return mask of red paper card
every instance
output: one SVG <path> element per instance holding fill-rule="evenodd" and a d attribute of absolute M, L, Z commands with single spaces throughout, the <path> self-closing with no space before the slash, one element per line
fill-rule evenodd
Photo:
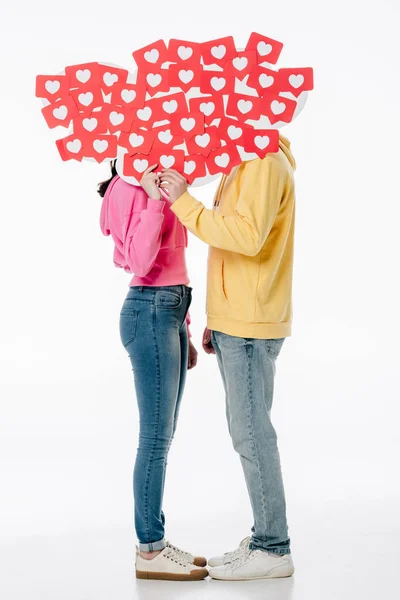
<path fill-rule="evenodd" d="M 210 125 L 214 119 L 221 118 L 224 116 L 224 105 L 222 96 L 214 95 L 207 95 L 209 96 L 197 97 L 189 99 L 189 104 L 191 112 L 197 112 L 199 111 L 203 113 L 205 117 L 205 124 Z"/>
<path fill-rule="evenodd" d="M 251 71 L 247 84 L 248 85 L 256 90 L 259 96 L 263 96 L 266 93 L 278 94 L 281 90 L 279 72 L 257 65 Z"/>
<path fill-rule="evenodd" d="M 138 85 L 143 85 L 144 82 L 147 93 L 151 96 L 153 96 L 159 92 L 167 92 L 170 90 L 168 70 L 167 68 L 164 69 L 151 67 L 145 70 L 143 69 L 138 71 L 137 80 Z"/>
<path fill-rule="evenodd" d="M 226 114 L 237 118 L 242 122 L 249 119 L 254 120 L 258 120 L 260 117 L 260 97 L 237 94 L 231 94 L 229 97 L 226 110 Z"/>
<path fill-rule="evenodd" d="M 92 86 L 96 87 L 100 86 L 100 65 L 96 62 L 89 62 L 76 65 L 70 65 L 65 68 L 65 73 L 69 80 L 69 88 L 78 88 L 84 86 Z"/>
<path fill-rule="evenodd" d="M 178 62 L 192 61 L 200 63 L 201 55 L 201 44 L 194 42 L 175 39 L 170 39 L 168 46 L 168 56 L 167 60 L 173 62 L 180 63 Z"/>
<path fill-rule="evenodd" d="M 111 159 L 117 157 L 117 149 L 118 137 L 114 135 L 98 135 L 96 136 L 86 137 L 84 141 L 84 157 L 93 157 L 99 163 L 106 159 Z"/>
<path fill-rule="evenodd" d="M 237 53 L 233 36 L 225 37 L 205 42 L 201 44 L 201 51 L 203 59 L 205 65 L 210 65 L 215 64 L 223 67 L 227 60 L 234 58 Z"/>
<path fill-rule="evenodd" d="M 71 96 L 67 96 L 64 98 L 59 100 L 54 103 L 47 106 L 42 109 L 42 113 L 49 128 L 54 128 L 58 126 L 68 127 L 71 119 L 78 115 L 79 112 L 74 100 Z"/>
<path fill-rule="evenodd" d="M 123 83 L 114 85 L 112 89 L 111 100 L 111 104 L 129 107 L 136 107 L 140 108 L 145 105 L 146 88 L 143 81 L 142 85 Z"/>
<path fill-rule="evenodd" d="M 261 159 L 268 153 L 278 152 L 279 148 L 279 131 L 276 129 L 260 130 L 250 129 L 245 131 L 244 136 L 244 150 L 247 152 L 255 152 Z"/>
<path fill-rule="evenodd" d="M 200 82 L 200 89 L 202 93 L 207 94 L 221 95 L 234 93 L 235 83 L 234 75 L 224 72 L 226 71 L 217 71 L 205 70 L 201 73 Z"/>
<path fill-rule="evenodd" d="M 132 55 L 138 67 L 147 70 L 151 67 L 159 67 L 163 63 L 168 60 L 166 43 L 161 39 L 157 41 L 133 52 Z"/>
<path fill-rule="evenodd" d="M 129 155 L 140 153 L 141 154 L 148 155 L 152 148 L 155 137 L 155 133 L 154 130 L 148 131 L 138 128 L 136 128 L 129 132 L 121 132 L 119 138 L 118 145 L 127 149 Z"/>
<path fill-rule="evenodd" d="M 280 91 L 291 92 L 296 98 L 304 91 L 308 91 L 312 90 L 314 86 L 313 81 L 313 70 L 310 66 L 305 68 L 300 68 L 296 69 L 288 68 L 279 69 L 279 81 L 281 89 Z"/>
<path fill-rule="evenodd" d="M 88 133 L 99 134 L 106 134 L 108 130 L 107 116 L 102 110 L 93 112 L 89 115 L 80 114 L 73 119 L 73 130 L 75 134 L 87 135 Z"/>
<path fill-rule="evenodd" d="M 156 120 L 155 116 L 153 112 L 153 108 L 150 106 L 151 101 L 145 103 L 145 106 L 141 108 L 132 108 L 133 116 L 133 126 L 136 127 L 142 126 L 143 127 L 149 128 Z"/>
<path fill-rule="evenodd" d="M 229 174 L 233 167 L 239 165 L 242 161 L 238 151 L 234 144 L 229 144 L 211 152 L 209 156 L 206 160 L 206 164 L 209 172 L 211 175 L 220 173 Z"/>
<path fill-rule="evenodd" d="M 186 139 L 188 139 L 194 135 L 200 134 L 204 132 L 204 114 L 200 112 L 194 113 L 189 112 L 185 114 L 181 113 L 177 114 L 171 117 L 171 133 L 174 135 L 178 135 L 182 136 Z"/>
<path fill-rule="evenodd" d="M 105 94 L 109 94 L 112 90 L 114 86 L 126 83 L 128 75 L 128 71 L 124 69 L 102 65 L 99 65 L 100 75 L 100 85 L 102 90 Z"/>
<path fill-rule="evenodd" d="M 175 146 L 183 143 L 184 139 L 183 136 L 179 136 L 171 134 L 171 124 L 166 124 L 158 127 L 152 128 L 152 131 L 155 135 L 154 142 L 153 146 L 162 150 L 170 150 Z"/>
<path fill-rule="evenodd" d="M 76 161 L 81 162 L 84 156 L 84 146 L 83 141 L 80 136 L 74 133 L 61 139 L 56 140 L 56 145 L 60 155 L 63 161 L 67 161 L 73 159 L 78 160 Z"/>
<path fill-rule="evenodd" d="M 74 100 L 80 112 L 82 112 L 85 114 L 89 114 L 96 108 L 103 106 L 104 103 L 100 88 L 84 87 L 80 87 L 82 88 L 71 90 L 70 94 Z"/>
<path fill-rule="evenodd" d="M 168 168 L 174 169 L 183 174 L 183 170 L 185 153 L 184 150 L 166 150 L 164 151 L 161 149 L 153 147 L 152 151 L 150 154 L 150 164 L 158 163 L 157 171 L 161 171 L 161 169 Z"/>
<path fill-rule="evenodd" d="M 260 99 L 261 114 L 267 116 L 271 124 L 274 124 L 280 121 L 287 123 L 291 121 L 297 105 L 297 101 L 284 97 L 270 94 L 266 95 Z"/>
<path fill-rule="evenodd" d="M 237 52 L 236 56 L 233 59 L 229 59 L 224 66 L 224 72 L 233 76 L 242 81 L 251 71 L 254 66 L 257 65 L 257 53 L 254 51 L 245 51 L 243 52 Z"/>
<path fill-rule="evenodd" d="M 245 125 L 234 119 L 224 117 L 221 121 L 218 127 L 219 137 L 223 140 L 228 144 L 232 143 L 238 145 L 243 146 L 244 142 L 244 133 L 247 129 L 251 129 L 251 125 Z"/>
<path fill-rule="evenodd" d="M 257 52 L 258 63 L 260 64 L 264 62 L 271 64 L 276 64 L 277 62 L 283 47 L 282 43 L 257 33 L 253 32 L 250 36 L 245 49 L 248 50 L 253 50 Z"/>
<path fill-rule="evenodd" d="M 178 92 L 176 93 L 170 94 L 157 98 L 148 101 L 147 104 L 151 107 L 154 119 L 154 122 L 169 120 L 174 114 L 181 113 L 186 113 L 188 109 L 184 92 Z"/>
<path fill-rule="evenodd" d="M 187 61 L 187 62 L 169 65 L 169 83 L 170 87 L 179 87 L 186 92 L 193 87 L 200 87 L 201 74 L 203 71 L 202 65 L 193 61 Z"/>
<path fill-rule="evenodd" d="M 52 103 L 59 99 L 69 95 L 69 83 L 68 78 L 64 75 L 38 75 L 36 78 L 35 96 L 41 98 L 45 98 Z"/>
<path fill-rule="evenodd" d="M 131 109 L 107 104 L 101 109 L 107 124 L 108 130 L 110 133 L 114 133 L 120 131 L 128 132 L 131 128 L 133 117 L 133 113 Z"/>
<path fill-rule="evenodd" d="M 187 140 L 186 144 L 189 154 L 193 155 L 197 154 L 201 154 L 206 157 L 210 154 L 211 150 L 216 149 L 221 147 L 218 128 L 214 126 L 206 127 L 203 134 L 198 134 Z"/>
<path fill-rule="evenodd" d="M 145 170 L 154 163 L 151 162 L 149 155 L 139 154 L 130 155 L 126 153 L 123 160 L 123 174 L 127 176 L 134 176 L 139 182 L 142 177 Z"/>
<path fill-rule="evenodd" d="M 205 157 L 199 154 L 194 155 L 187 155 L 184 160 L 183 175 L 190 185 L 194 180 L 201 177 L 205 177 L 207 173 L 206 168 Z"/>

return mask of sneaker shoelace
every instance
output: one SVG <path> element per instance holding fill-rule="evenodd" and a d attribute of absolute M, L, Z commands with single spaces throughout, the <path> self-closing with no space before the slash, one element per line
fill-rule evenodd
<path fill-rule="evenodd" d="M 191 558 L 191 554 L 188 552 L 183 550 L 176 546 L 172 544 L 168 541 L 166 541 L 166 546 L 179 553 L 185 557 L 185 559 L 187 558 Z"/>
<path fill-rule="evenodd" d="M 247 562 L 250 557 L 254 557 L 260 554 L 261 550 L 251 550 L 247 548 L 237 556 L 230 562 L 230 566 L 232 567 L 236 567 L 240 566 L 246 562 Z"/>
<path fill-rule="evenodd" d="M 165 547 L 167 548 L 167 550 L 164 555 L 168 559 L 173 561 L 181 566 L 185 567 L 190 563 L 190 559 L 186 557 L 185 557 L 183 553 L 177 549 L 171 548 L 173 547 L 169 545 Z"/>
<path fill-rule="evenodd" d="M 239 547 L 232 551 L 228 552 L 224 554 L 225 559 L 233 560 L 235 558 L 247 549 L 250 542 L 250 536 L 247 536 L 240 542 Z"/>

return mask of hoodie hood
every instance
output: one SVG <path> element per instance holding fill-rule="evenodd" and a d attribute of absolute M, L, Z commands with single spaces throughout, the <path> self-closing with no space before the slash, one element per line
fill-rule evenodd
<path fill-rule="evenodd" d="M 296 163 L 293 155 L 290 148 L 290 141 L 284 136 L 280 133 L 279 134 L 279 146 L 280 148 L 286 156 L 294 171 L 296 168 Z"/>

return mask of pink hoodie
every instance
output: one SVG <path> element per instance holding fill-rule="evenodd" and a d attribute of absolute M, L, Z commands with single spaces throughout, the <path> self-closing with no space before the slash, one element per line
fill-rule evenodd
<path fill-rule="evenodd" d="M 172 211 L 167 200 L 154 200 L 149 198 L 142 187 L 129 184 L 116 175 L 109 185 L 103 199 L 100 216 L 100 225 L 102 233 L 106 236 L 111 235 L 115 245 L 113 260 L 116 267 L 122 268 L 129 273 L 134 273 L 129 286 L 163 286 L 189 284 L 189 280 L 185 260 L 185 249 L 187 245 L 187 231 Z M 191 323 L 188 313 L 187 324 Z"/>

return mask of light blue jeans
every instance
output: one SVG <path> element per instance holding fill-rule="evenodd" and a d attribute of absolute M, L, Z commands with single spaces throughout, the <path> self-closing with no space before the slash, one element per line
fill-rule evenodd
<path fill-rule="evenodd" d="M 261 549 L 272 553 L 285 554 L 290 553 L 290 542 L 286 517 L 286 505 L 276 433 L 271 421 L 271 411 L 276 367 L 275 363 L 283 344 L 285 338 L 273 339 L 259 339 L 235 337 L 216 331 L 212 331 L 212 343 L 215 350 L 225 390 L 227 422 L 234 448 L 240 457 L 251 502 L 254 520 L 250 549 Z"/>
<path fill-rule="evenodd" d="M 135 506 L 135 527 L 141 551 L 162 550 L 165 546 L 164 531 L 165 517 L 162 507 L 163 496 L 168 454 L 175 431 L 186 378 L 188 359 L 188 337 L 186 323 L 186 317 L 192 296 L 192 287 L 183 285 L 157 287 L 145 286 L 135 286 L 131 287 L 124 301 L 120 314 L 120 338 L 128 353 L 132 367 L 140 420 L 139 442 L 134 470 L 133 482 Z"/>

